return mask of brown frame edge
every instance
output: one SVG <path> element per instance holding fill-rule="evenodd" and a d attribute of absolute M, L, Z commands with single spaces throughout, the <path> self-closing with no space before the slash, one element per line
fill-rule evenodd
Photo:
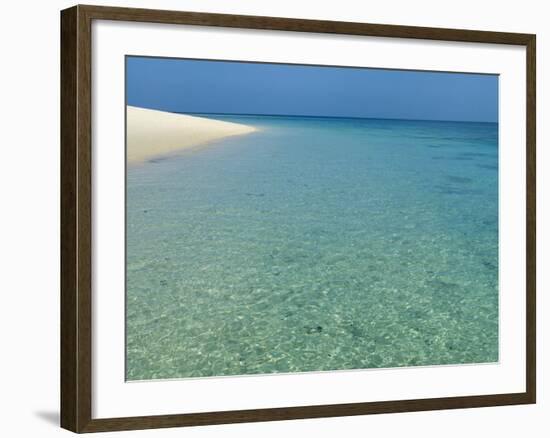
<path fill-rule="evenodd" d="M 536 146 L 536 35 L 527 34 L 342 22 L 187 12 L 77 5 L 61 12 L 61 427 L 76 432 L 92 432 L 298 419 L 511 405 L 536 403 Z M 526 150 L 527 154 L 527 230 L 526 251 L 527 259 L 526 392 L 520 393 L 328 405 L 120 418 L 92 419 L 91 254 L 91 174 L 91 24 L 94 19 L 129 21 L 323 33 L 519 45 L 526 46 L 527 102 Z"/>

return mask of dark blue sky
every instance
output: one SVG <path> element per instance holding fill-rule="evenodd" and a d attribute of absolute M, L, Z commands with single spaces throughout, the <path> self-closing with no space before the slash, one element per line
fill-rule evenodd
<path fill-rule="evenodd" d="M 282 64 L 270 64 L 135 57 L 127 57 L 127 104 L 142 107 L 176 112 L 203 113 L 266 114 L 353 117 L 496 122 L 498 118 L 498 76 L 489 75 L 353 68 L 305 66 Z"/>

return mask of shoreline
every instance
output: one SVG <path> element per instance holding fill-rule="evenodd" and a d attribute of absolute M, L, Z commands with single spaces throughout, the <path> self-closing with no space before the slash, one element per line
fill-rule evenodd
<path fill-rule="evenodd" d="M 128 164 L 140 164 L 152 158 L 201 146 L 216 140 L 238 135 L 243 135 L 257 131 L 255 127 L 237 123 L 215 120 L 197 116 L 167 112 L 126 105 L 126 135 L 126 157 Z"/>

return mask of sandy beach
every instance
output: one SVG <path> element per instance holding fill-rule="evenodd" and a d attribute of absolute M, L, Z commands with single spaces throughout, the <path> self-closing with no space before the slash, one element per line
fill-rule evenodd
<path fill-rule="evenodd" d="M 127 106 L 127 162 L 134 164 L 143 162 L 150 158 L 200 146 L 216 140 L 231 136 L 247 134 L 256 131 L 256 128 L 241 124 L 216 120 L 200 117 L 166 112 L 130 106 Z"/>

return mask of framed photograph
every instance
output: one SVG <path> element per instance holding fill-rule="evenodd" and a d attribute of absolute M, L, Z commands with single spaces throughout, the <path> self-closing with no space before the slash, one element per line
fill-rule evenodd
<path fill-rule="evenodd" d="M 535 35 L 297 19 L 86 6 L 76 6 L 61 12 L 61 426 L 76 433 L 535 403 Z"/>

